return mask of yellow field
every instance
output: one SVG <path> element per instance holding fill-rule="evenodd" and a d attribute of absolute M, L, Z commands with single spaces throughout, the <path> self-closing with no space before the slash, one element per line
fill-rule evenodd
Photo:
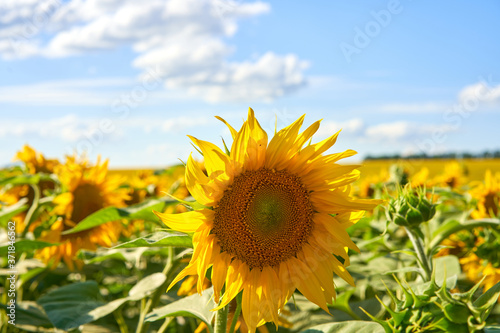
<path fill-rule="evenodd" d="M 360 169 L 362 178 L 380 173 L 383 169 L 388 170 L 389 167 L 394 164 L 399 164 L 405 167 L 411 176 L 424 167 L 429 168 L 429 177 L 433 177 L 443 172 L 445 164 L 458 160 L 451 159 L 430 159 L 408 160 L 404 160 L 369 160 L 362 163 L 363 167 Z M 463 165 L 468 181 L 475 180 L 483 180 L 485 171 L 489 169 L 494 173 L 496 172 L 500 172 L 500 159 L 466 159 L 457 161 Z"/>

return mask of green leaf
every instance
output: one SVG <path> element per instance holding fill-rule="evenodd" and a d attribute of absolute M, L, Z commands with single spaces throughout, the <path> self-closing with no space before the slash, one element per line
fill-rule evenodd
<path fill-rule="evenodd" d="M 209 328 L 210 332 L 212 332 L 211 322 L 216 312 L 210 310 L 216 307 L 216 305 L 212 299 L 213 295 L 213 289 L 210 288 L 203 291 L 202 296 L 195 294 L 171 303 L 163 307 L 155 309 L 146 316 L 145 320 L 149 322 L 157 321 L 166 317 L 186 316 L 199 318 L 206 323 Z"/>
<path fill-rule="evenodd" d="M 66 231 L 62 233 L 64 235 L 76 233 L 85 230 L 93 228 L 102 224 L 123 219 L 126 219 L 129 215 L 125 210 L 114 207 L 106 207 L 88 216 L 80 222 L 73 228 Z"/>
<path fill-rule="evenodd" d="M 59 243 L 50 243 L 42 241 L 36 240 L 21 239 L 17 241 L 14 243 L 15 249 L 14 253 L 19 254 L 26 252 L 32 251 L 52 246 L 59 245 Z M 8 252 L 9 245 L 5 245 L 0 247 L 0 256 L 5 256 L 9 253 Z"/>
<path fill-rule="evenodd" d="M 451 220 L 448 220 L 442 224 L 433 232 L 432 237 L 434 238 L 441 234 L 450 232 L 452 230 L 461 224 L 460 223 L 458 220 L 454 219 L 449 219 Z"/>
<path fill-rule="evenodd" d="M 41 179 L 47 180 L 52 180 L 51 176 L 39 174 L 23 174 L 21 175 L 17 175 L 13 176 L 0 180 L 0 186 L 4 186 L 9 184 L 13 185 L 38 184 Z"/>
<path fill-rule="evenodd" d="M 161 231 L 139 238 L 120 244 L 114 247 L 116 249 L 125 248 L 148 247 L 163 247 L 167 246 L 186 247 L 193 248 L 191 237 L 184 233 L 171 231 Z"/>
<path fill-rule="evenodd" d="M 128 219 L 134 219 L 150 221 L 158 221 L 158 217 L 153 213 L 153 210 L 158 211 L 165 211 L 166 206 L 178 203 L 174 200 L 166 200 L 152 199 L 135 205 L 130 206 L 125 209 L 129 214 Z"/>
<path fill-rule="evenodd" d="M 16 303 L 16 317 L 15 319 L 16 325 L 28 325 L 34 327 L 41 327 L 48 328 L 53 326 L 49 319 L 40 306 L 34 302 L 28 301 L 24 301 Z M 0 307 L 9 313 L 9 310 L 5 304 L 0 304 Z"/>
<path fill-rule="evenodd" d="M 312 327 L 302 332 L 305 333 L 358 333 L 362 332 L 379 333 L 385 333 L 384 328 L 379 324 L 375 322 L 363 321 L 344 321 L 346 322 L 332 323 L 324 324 Z"/>
<path fill-rule="evenodd" d="M 75 283 L 70 285 L 64 286 L 54 290 L 39 298 L 37 303 L 42 306 L 51 322 L 56 328 L 64 330 L 70 330 L 98 319 L 90 313 L 97 308 L 104 305 L 102 298 L 99 292 L 99 287 L 95 281 L 89 281 L 87 282 Z"/>
<path fill-rule="evenodd" d="M 89 321 L 90 322 L 95 321 L 106 316 L 106 315 L 110 314 L 116 310 L 122 305 L 128 301 L 129 301 L 129 298 L 121 298 L 112 301 L 96 308 L 95 308 L 88 312 L 87 316 L 93 320 Z"/>
<path fill-rule="evenodd" d="M 28 199 L 26 198 L 22 198 L 16 203 L 12 205 L 4 207 L 0 210 L 0 225 L 1 227 L 5 227 L 9 221 L 12 221 L 12 218 L 17 215 L 27 210 L 28 208 L 28 204 L 27 206 Z"/>
<path fill-rule="evenodd" d="M 417 295 L 429 294 L 429 290 L 435 290 L 431 288 L 433 288 L 433 285 L 431 281 L 427 282 L 419 283 L 416 284 L 414 283 L 410 283 L 410 284 L 414 290 Z M 446 279 L 446 288 L 448 289 L 452 289 L 456 286 L 457 282 L 458 279 L 456 275 L 453 276 Z M 434 295 L 434 291 L 432 293 L 432 295 Z M 441 284 L 442 286 L 442 282 L 441 280 Z"/>
<path fill-rule="evenodd" d="M 402 267 L 404 268 L 400 268 L 395 270 L 386 271 L 388 272 L 384 273 L 390 275 L 388 274 L 401 273 L 407 273 L 411 272 L 422 273 L 422 269 L 421 269 L 418 267 Z"/>
<path fill-rule="evenodd" d="M 355 290 L 353 287 L 353 289 L 349 289 L 345 291 L 339 295 L 338 296 L 335 301 L 330 307 L 343 311 L 347 313 L 352 313 L 352 310 L 350 306 L 349 301 L 351 297 L 354 294 Z"/>
<path fill-rule="evenodd" d="M 112 259 L 120 261 L 127 261 L 127 259 L 124 255 L 124 254 L 118 251 L 108 251 L 104 254 L 100 254 L 92 251 L 82 250 L 80 250 L 77 255 L 77 259 L 85 260 L 87 264 L 99 263 L 106 260 L 112 260 Z"/>
<path fill-rule="evenodd" d="M 482 313 L 481 317 L 484 321 L 489 314 L 489 310 L 494 306 L 499 298 L 500 294 L 500 282 L 499 282 L 489 289 L 483 294 L 475 301 L 473 303 L 474 307 L 478 308 Z"/>
<path fill-rule="evenodd" d="M 130 220 L 139 219 L 158 222 L 158 218 L 154 215 L 153 210 L 163 211 L 167 205 L 174 203 L 174 200 L 163 200 L 153 199 L 142 203 L 125 208 L 107 207 L 100 210 L 88 216 L 80 222 L 73 228 L 61 233 L 64 235 L 76 233 L 85 230 L 90 229 L 105 223 L 125 219 Z"/>
<path fill-rule="evenodd" d="M 188 200 L 183 200 L 174 196 L 170 194 L 166 193 L 167 197 L 168 196 L 177 202 L 182 204 L 187 208 L 190 210 L 195 210 L 207 208 L 207 207 L 199 203 L 191 197 L 187 197 L 186 199 Z"/>
<path fill-rule="evenodd" d="M 459 261 L 457 257 L 453 255 L 449 255 L 447 256 L 439 257 L 433 259 L 433 266 L 435 270 L 435 280 L 438 286 L 442 285 L 445 278 L 447 279 L 451 277 L 460 275 L 461 271 L 461 267 Z M 452 288 L 455 286 L 449 286 L 447 282 L 447 288 Z"/>
<path fill-rule="evenodd" d="M 484 332 L 487 333 L 500 333 L 500 325 L 496 325 L 494 326 L 487 326 L 484 328 Z"/>
<path fill-rule="evenodd" d="M 113 312 L 117 309 L 123 304 L 131 300 L 136 301 L 140 300 L 145 297 L 150 295 L 159 287 L 165 282 L 166 278 L 165 274 L 159 273 L 154 273 L 144 278 L 137 283 L 130 291 L 128 296 L 124 298 L 117 299 L 96 308 L 92 310 L 88 313 L 88 316 L 92 317 L 94 321 L 103 317 Z"/>
<path fill-rule="evenodd" d="M 496 227 L 500 226 L 500 219 L 486 218 L 488 219 L 474 220 L 469 220 L 462 222 L 455 220 L 451 220 L 445 223 L 440 227 L 433 233 L 433 238 L 430 244 L 429 248 L 432 249 L 437 246 L 445 239 L 449 237 L 449 236 L 462 230 L 469 230 L 474 228 L 483 227 Z"/>
<path fill-rule="evenodd" d="M 159 287 L 165 282 L 166 278 L 165 274 L 159 273 L 154 273 L 144 278 L 137 283 L 129 292 L 129 299 L 134 300 L 139 300 L 145 297 L 150 295 Z"/>
<path fill-rule="evenodd" d="M 405 249 L 407 250 L 399 250 L 391 251 L 392 254 L 396 254 L 400 253 L 415 257 L 416 259 L 417 257 L 417 255 L 415 251 L 410 249 Z"/>

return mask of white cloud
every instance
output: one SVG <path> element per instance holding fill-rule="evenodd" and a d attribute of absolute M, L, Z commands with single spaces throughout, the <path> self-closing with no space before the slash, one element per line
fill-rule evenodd
<path fill-rule="evenodd" d="M 393 143 L 406 141 L 407 142 L 420 138 L 424 136 L 432 135 L 435 133 L 447 133 L 453 131 L 453 127 L 449 125 L 445 125 L 423 124 L 405 121 L 394 121 L 396 122 L 383 123 L 367 127 L 364 133 L 364 139 L 365 139 L 371 142 L 386 142 Z"/>
<path fill-rule="evenodd" d="M 500 105 L 500 84 L 496 85 L 492 85 L 485 82 L 480 82 L 464 87 L 459 93 L 459 102 L 465 104 L 469 104 L 474 105 L 477 103 L 483 103 L 491 105 Z"/>
<path fill-rule="evenodd" d="M 270 11 L 270 4 L 258 1 L 249 3 L 226 0 L 152 0 L 147 2 L 108 0 L 72 0 L 65 2 L 58 0 L 45 0 L 39 3 L 33 0 L 24 0 L 20 2 L 9 2 L 0 16 L 0 54 L 5 58 L 20 58 L 38 55 L 49 57 L 64 57 L 96 51 L 113 49 L 126 45 L 139 54 L 132 64 L 140 69 L 159 68 L 166 87 L 170 89 L 181 89 L 211 102 L 228 101 L 268 101 L 294 91 L 306 83 L 303 73 L 309 64 L 293 54 L 277 55 L 270 51 L 251 61 L 229 61 L 228 57 L 235 52 L 235 48 L 226 42 L 237 32 L 239 20 L 265 14 Z M 21 33 L 29 26 L 35 26 L 30 33 Z M 37 21 L 37 16 L 44 17 Z"/>
<path fill-rule="evenodd" d="M 343 134 L 357 134 L 361 133 L 365 126 L 363 120 L 359 118 L 354 118 L 342 122 L 338 122 L 330 121 L 322 122 L 320 127 L 316 134 L 321 137 L 325 137 L 330 136 L 337 132 L 341 129 Z"/>

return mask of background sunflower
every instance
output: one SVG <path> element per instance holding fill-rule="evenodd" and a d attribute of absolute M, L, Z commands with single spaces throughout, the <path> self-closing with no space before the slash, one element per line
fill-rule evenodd
<path fill-rule="evenodd" d="M 67 156 L 65 163 L 56 167 L 56 173 L 64 189 L 52 202 L 56 205 L 50 214 L 57 216 L 57 220 L 52 224 L 49 230 L 43 232 L 40 239 L 53 243 L 60 243 L 60 245 L 43 248 L 37 253 L 37 257 L 55 267 L 63 259 L 70 269 L 74 269 L 74 262 L 80 269 L 83 261 L 75 259 L 76 253 L 81 249 L 96 250 L 98 245 L 109 247 L 117 241 L 122 229 L 122 221 L 112 221 L 74 234 L 64 235 L 63 232 L 72 228 L 92 213 L 109 206 L 122 207 L 128 198 L 127 189 L 119 187 L 122 181 L 119 177 L 112 177 L 107 175 L 107 161 L 101 162 L 99 158 L 96 164 L 91 166 L 85 158 L 78 161 L 76 157 Z"/>

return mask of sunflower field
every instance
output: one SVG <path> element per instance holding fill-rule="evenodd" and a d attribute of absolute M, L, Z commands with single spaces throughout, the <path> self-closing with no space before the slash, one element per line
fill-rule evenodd
<path fill-rule="evenodd" d="M 12 165 L 0 171 L 0 291 L 0 332 L 216 332 L 500 332 L 500 173 L 495 163 L 476 170 L 474 179 L 461 161 L 442 162 L 431 171 L 427 164 L 402 161 L 366 168 L 348 163 L 355 150 L 334 151 L 339 132 L 318 143 L 312 138 L 320 126 L 320 120 L 301 130 L 304 116 L 273 134 L 264 131 L 250 108 L 247 118 L 238 130 L 219 117 L 232 135 L 219 145 L 189 136 L 197 152 L 179 157 L 184 163 L 159 170 L 109 171 L 107 160 L 91 160 L 85 156 L 66 156 L 65 160 L 52 159 L 28 146 L 20 147 Z"/>

